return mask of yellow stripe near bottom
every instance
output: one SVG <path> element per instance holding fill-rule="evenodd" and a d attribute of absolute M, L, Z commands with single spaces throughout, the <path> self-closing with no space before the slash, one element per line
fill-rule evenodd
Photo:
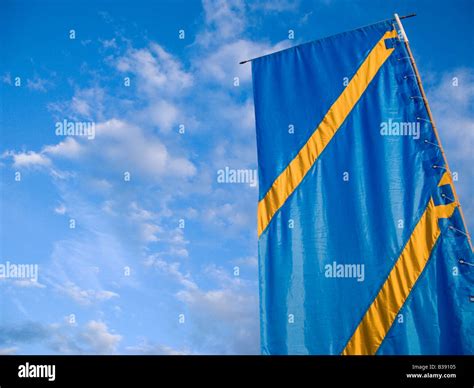
<path fill-rule="evenodd" d="M 371 305 L 343 351 L 341 355 L 371 355 L 375 354 L 393 323 L 399 311 L 405 302 L 409 294 L 425 267 L 431 254 L 433 248 L 440 234 L 440 229 L 438 223 L 439 218 L 449 218 L 453 213 L 457 205 L 455 202 L 447 205 L 436 206 L 431 198 L 429 203 L 406 245 L 377 296 Z"/>

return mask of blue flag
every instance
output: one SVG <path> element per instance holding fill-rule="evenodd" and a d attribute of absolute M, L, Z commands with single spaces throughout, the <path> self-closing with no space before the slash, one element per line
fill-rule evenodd
<path fill-rule="evenodd" d="M 258 219 L 261 337 L 262 354 L 472 354 L 474 350 L 474 270 L 474 257 L 463 221 L 452 177 L 428 111 L 407 46 L 398 36 L 395 21 L 389 20 L 363 28 L 305 44 L 253 60 L 252 68 L 258 151 L 259 192 Z"/>

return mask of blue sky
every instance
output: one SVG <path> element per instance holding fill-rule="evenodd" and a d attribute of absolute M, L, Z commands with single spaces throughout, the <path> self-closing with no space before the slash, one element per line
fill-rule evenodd
<path fill-rule="evenodd" d="M 458 173 L 457 187 L 470 230 L 474 229 L 472 154 L 474 123 L 472 113 L 474 93 L 472 24 L 474 5 L 471 1 L 401 1 L 396 2 L 378 1 L 206 1 L 8 1 L 3 1 L 0 23 L 2 60 L 0 64 L 1 114 L 0 118 L 1 228 L 0 262 L 35 264 L 39 267 L 38 282 L 10 279 L 0 280 L 0 354 L 250 354 L 259 353 L 256 210 L 258 188 L 247 183 L 219 183 L 217 177 L 219 169 L 257 169 L 250 65 L 238 65 L 238 61 L 389 18 L 394 12 L 419 15 L 404 22 L 452 170 Z M 64 120 L 95 123 L 95 138 L 56 136 L 55 124 Z M 295 31 L 295 40 L 287 39 L 290 28 Z"/>

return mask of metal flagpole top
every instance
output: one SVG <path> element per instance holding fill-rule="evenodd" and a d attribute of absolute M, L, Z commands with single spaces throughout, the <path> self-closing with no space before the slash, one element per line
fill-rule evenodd
<path fill-rule="evenodd" d="M 414 13 L 411 14 L 403 16 L 398 16 L 398 14 L 395 14 L 394 16 L 401 31 L 403 38 L 407 40 L 406 35 L 400 22 L 400 20 L 413 17 L 417 15 Z M 250 62 L 254 60 L 263 57 L 261 56 L 260 56 L 258 57 L 257 57 L 239 62 L 239 64 L 244 64 Z M 262 55 L 264 56 L 272 54 L 270 53 L 271 54 Z"/>
<path fill-rule="evenodd" d="M 394 17 L 398 25 L 400 32 L 401 35 L 403 39 L 403 41 L 408 42 L 408 38 L 406 34 L 403 26 L 401 22 L 401 19 L 397 13 L 396 14 L 395 12 Z"/>

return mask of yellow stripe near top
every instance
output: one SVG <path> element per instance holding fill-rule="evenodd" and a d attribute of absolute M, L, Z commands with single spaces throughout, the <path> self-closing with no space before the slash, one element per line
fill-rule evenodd
<path fill-rule="evenodd" d="M 449 184 L 453 185 L 452 177 L 451 176 L 450 172 L 446 171 L 445 171 L 438 185 L 439 186 L 441 186 Z"/>
<path fill-rule="evenodd" d="M 386 32 L 374 47 L 359 68 L 354 76 L 341 94 L 329 109 L 322 121 L 309 139 L 296 156 L 276 179 L 265 196 L 258 204 L 258 238 L 264 232 L 273 217 L 300 183 L 345 120 L 383 64 L 395 49 L 385 47 L 385 39 L 397 37 L 396 30 Z"/>

